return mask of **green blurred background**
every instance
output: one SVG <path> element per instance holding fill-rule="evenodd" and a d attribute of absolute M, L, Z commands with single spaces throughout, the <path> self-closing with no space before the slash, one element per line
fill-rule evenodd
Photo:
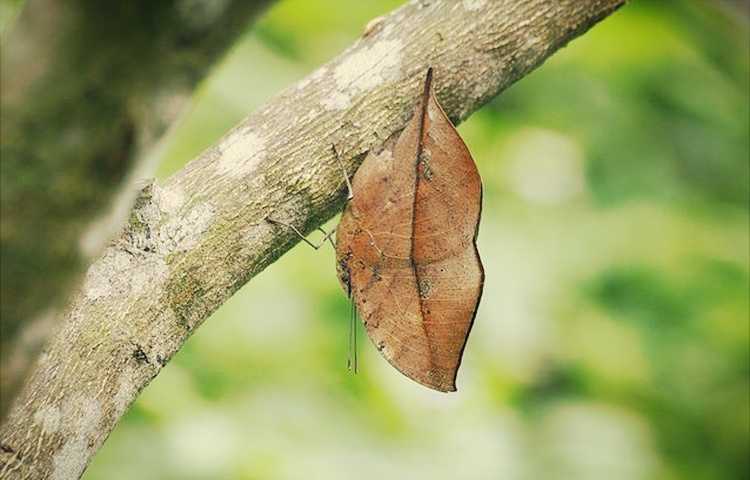
<path fill-rule="evenodd" d="M 484 294 L 459 374 L 457 394 L 439 394 L 413 383 L 388 366 L 359 329 L 361 373 L 354 375 L 346 370 L 350 305 L 336 279 L 333 249 L 298 246 L 244 287 L 197 331 L 185 347 L 142 394 L 86 472 L 84 479 L 615 479 L 747 479 L 749 474 L 749 309 L 750 57 L 747 17 L 713 1 L 633 1 L 575 41 L 458 127 L 480 168 L 485 190 L 479 245 L 486 271 Z M 311 72 L 357 38 L 368 21 L 401 5 L 401 1 L 279 1 L 247 34 L 198 92 L 190 114 L 169 137 L 154 175 L 165 179 L 280 90 Z"/>

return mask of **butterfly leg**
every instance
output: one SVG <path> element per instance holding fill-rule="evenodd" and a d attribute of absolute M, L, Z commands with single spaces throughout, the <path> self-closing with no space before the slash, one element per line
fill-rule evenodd
<path fill-rule="evenodd" d="M 353 197 L 353 192 L 352 185 L 345 167 L 336 149 L 335 145 L 332 144 L 332 149 L 337 160 L 342 170 L 343 175 L 347 186 L 348 191 L 347 200 L 351 200 Z"/>
<path fill-rule="evenodd" d="M 316 228 L 324 234 L 324 237 L 316 244 L 310 241 L 294 226 L 281 221 L 269 218 L 265 218 L 269 222 L 277 225 L 281 225 L 290 229 L 299 236 L 300 239 L 316 250 L 317 250 L 328 240 L 335 249 L 335 246 L 331 237 L 335 231 L 326 232 L 321 228 Z"/>

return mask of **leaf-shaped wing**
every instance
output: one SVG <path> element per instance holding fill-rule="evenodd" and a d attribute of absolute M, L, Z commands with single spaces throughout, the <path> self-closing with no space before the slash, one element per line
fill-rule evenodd
<path fill-rule="evenodd" d="M 477 308 L 483 285 L 483 271 L 476 247 L 476 238 L 481 209 L 481 182 L 478 171 L 467 148 L 438 103 L 431 85 L 431 69 L 427 76 L 423 98 L 405 128 L 388 139 L 379 151 L 370 152 L 352 180 L 353 197 L 347 205 L 337 230 L 337 269 L 344 288 L 352 295 L 369 336 L 386 359 L 403 374 L 424 385 L 439 391 L 455 391 L 455 381 L 462 354 Z"/>

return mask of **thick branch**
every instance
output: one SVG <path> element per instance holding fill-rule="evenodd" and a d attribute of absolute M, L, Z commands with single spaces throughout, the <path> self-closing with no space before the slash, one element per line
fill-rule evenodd
<path fill-rule="evenodd" d="M 152 183 L 142 189 L 125 230 L 88 272 L 86 282 L 63 317 L 60 330 L 47 347 L 40 366 L 15 405 L 1 431 L 3 472 L 40 477 L 65 472 L 69 478 L 80 474 L 139 392 L 161 369 L 203 320 L 234 292 L 300 240 L 292 231 L 267 221 L 270 217 L 309 231 L 340 211 L 346 190 L 333 147 L 352 174 L 364 154 L 405 124 L 418 97 L 427 66 L 434 67 L 437 95 L 451 119 L 461 121 L 503 89 L 535 68 L 549 55 L 621 5 L 624 0 L 510 1 L 435 1 L 414 2 L 371 24 L 361 38 L 341 55 L 281 93 L 161 186 Z"/>
<path fill-rule="evenodd" d="M 69 294 L 72 287 L 79 284 L 88 260 L 80 253 L 81 237 L 96 217 L 104 215 L 134 163 L 147 156 L 154 143 L 181 112 L 195 86 L 247 25 L 248 21 L 266 2 L 232 1 L 215 3 L 214 9 L 199 9 L 180 1 L 93 2 L 82 0 L 28 0 L 9 38 L 3 39 L 0 106 L 1 205 L 2 231 L 0 247 L 0 332 L 3 370 L 0 409 L 1 417 L 27 368 L 28 355 L 36 356 L 50 328 L 34 328 L 33 322 L 45 319 Z M 97 256 L 111 231 L 91 248 Z M 31 338 L 42 337 L 37 346 Z"/>

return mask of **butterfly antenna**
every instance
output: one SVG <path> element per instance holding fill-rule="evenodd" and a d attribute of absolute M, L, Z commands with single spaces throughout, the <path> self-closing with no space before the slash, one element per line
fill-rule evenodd
<path fill-rule="evenodd" d="M 356 310 L 354 300 L 351 298 L 351 306 L 348 343 L 348 351 L 347 366 L 348 370 L 353 371 L 356 375 L 358 372 L 358 352 L 357 337 Z"/>

